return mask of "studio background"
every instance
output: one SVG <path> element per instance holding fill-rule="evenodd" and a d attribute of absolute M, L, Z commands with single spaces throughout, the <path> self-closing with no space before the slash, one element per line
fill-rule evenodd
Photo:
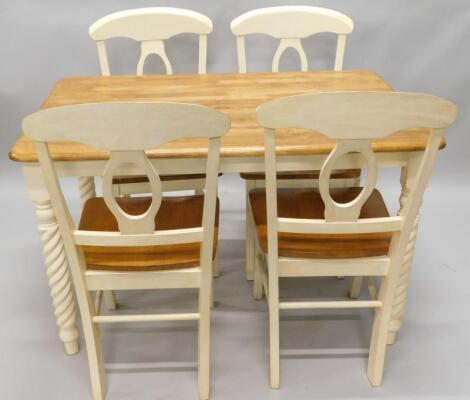
<path fill-rule="evenodd" d="M 446 135 L 448 146 L 439 155 L 424 202 L 407 309 L 399 339 L 389 352 L 383 388 L 370 389 L 365 373 L 366 357 L 347 350 L 367 347 L 369 328 L 366 313 L 353 318 L 348 311 L 336 322 L 331 314 L 307 321 L 304 328 L 313 335 L 306 342 L 292 336 L 280 344 L 285 348 L 310 349 L 333 348 L 333 353 L 281 358 L 282 390 L 269 390 L 268 375 L 266 305 L 252 300 L 251 287 L 244 279 L 244 202 L 242 182 L 235 176 L 224 176 L 220 184 L 222 206 L 221 249 L 222 275 L 216 282 L 216 297 L 220 302 L 213 314 L 213 399 L 305 399 L 318 398 L 469 399 L 470 395 L 468 372 L 470 365 L 470 316 L 467 305 L 470 298 L 468 250 L 470 147 L 470 62 L 468 40 L 470 36 L 470 5 L 468 0 L 437 0 L 221 1 L 138 1 L 4 0 L 0 4 L 0 172 L 0 196 L 2 257 L 0 287 L 0 399 L 86 399 L 90 392 L 85 350 L 75 357 L 66 356 L 57 335 L 33 208 L 26 195 L 20 165 L 9 161 L 7 154 L 20 133 L 21 118 L 38 108 L 54 84 L 63 76 L 100 75 L 96 46 L 87 34 L 89 25 L 106 14 L 126 9 L 150 6 L 168 6 L 192 9 L 211 17 L 215 28 L 208 41 L 208 72 L 237 72 L 235 40 L 230 30 L 230 22 L 242 13 L 255 8 L 278 5 L 311 5 L 332 8 L 351 16 L 356 28 L 347 40 L 344 69 L 369 69 L 377 72 L 397 90 L 430 93 L 448 98 L 459 105 L 461 115 Z M 157 398 L 186 399 L 196 396 L 195 370 L 190 365 L 195 347 L 195 331 L 191 326 L 180 328 L 174 336 L 170 328 L 148 325 L 143 328 L 115 327 L 104 333 L 106 357 L 111 366 L 109 399 Z M 176 73 L 195 73 L 197 69 L 197 39 L 188 34 L 168 40 L 167 52 Z M 303 41 L 311 69 L 333 69 L 336 37 L 325 34 Z M 108 45 L 112 74 L 134 74 L 140 48 L 130 40 L 115 40 Z M 248 71 L 270 71 L 276 41 L 257 35 L 247 41 Z M 121 301 L 146 306 L 156 296 L 124 294 Z M 298 69 L 298 56 L 288 51 L 280 62 L 282 70 Z M 293 316 L 280 333 L 286 337 L 303 327 Z M 163 72 L 163 66 L 158 59 L 148 59 L 146 73 Z M 69 195 L 79 197 L 73 182 L 68 182 Z M 396 175 L 390 174 L 390 187 L 396 184 Z M 185 345 L 171 342 L 176 335 Z"/>

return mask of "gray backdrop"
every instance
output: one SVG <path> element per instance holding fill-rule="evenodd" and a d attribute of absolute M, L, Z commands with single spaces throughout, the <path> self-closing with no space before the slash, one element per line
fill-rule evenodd
<path fill-rule="evenodd" d="M 426 195 L 412 281 L 412 290 L 400 340 L 390 352 L 383 389 L 371 390 L 365 378 L 365 358 L 344 351 L 323 357 L 311 349 L 366 347 L 369 319 L 352 317 L 349 312 L 337 321 L 329 315 L 308 320 L 315 328 L 309 340 L 294 334 L 311 328 L 293 318 L 283 322 L 293 329 L 286 329 L 282 345 L 286 349 L 307 349 L 307 356 L 285 356 L 282 361 L 283 390 L 268 390 L 266 345 L 267 333 L 265 304 L 252 302 L 249 286 L 243 279 L 243 202 L 242 185 L 236 177 L 224 176 L 220 188 L 223 207 L 221 238 L 222 276 L 216 283 L 217 308 L 214 313 L 214 398 L 227 399 L 396 398 L 470 398 L 470 386 L 468 382 L 470 319 L 468 311 L 470 273 L 467 262 L 469 205 L 470 129 L 470 62 L 468 42 L 470 35 L 470 4 L 468 0 L 434 0 L 224 1 L 140 1 L 2 0 L 0 4 L 0 147 L 2 231 L 2 278 L 0 282 L 0 377 L 0 398 L 83 399 L 89 397 L 89 383 L 84 351 L 73 359 L 64 355 L 57 337 L 31 204 L 26 198 L 19 166 L 8 160 L 7 153 L 19 134 L 21 118 L 38 107 L 56 81 L 65 76 L 100 74 L 96 49 L 87 32 L 90 24 L 107 13 L 130 8 L 149 6 L 172 6 L 192 9 L 208 15 L 214 21 L 214 31 L 209 38 L 208 72 L 229 72 L 237 69 L 235 42 L 230 31 L 230 20 L 250 9 L 273 5 L 302 4 L 330 7 L 348 14 L 355 22 L 355 30 L 348 41 L 344 69 L 366 68 L 376 71 L 398 90 L 426 92 L 447 97 L 460 105 L 460 118 L 447 134 L 448 148 L 439 155 L 431 187 Z M 110 370 L 110 398 L 172 398 L 195 398 L 195 370 L 184 363 L 193 361 L 194 327 L 182 327 L 177 332 L 148 326 L 141 329 L 115 327 L 105 333 L 107 362 L 116 363 Z M 169 41 L 168 52 L 176 73 L 196 71 L 196 39 L 185 35 Z M 313 69 L 331 69 L 333 64 L 335 39 L 330 35 L 321 35 L 304 43 Z M 124 39 L 110 44 L 111 71 L 118 74 L 134 73 L 139 47 Z M 248 44 L 248 69 L 252 71 L 269 70 L 275 43 L 267 38 L 255 37 Z M 150 300 L 141 294 L 136 296 L 122 295 L 121 302 L 146 306 Z M 282 60 L 283 69 L 295 69 L 298 61 L 295 54 L 289 52 Z M 162 72 L 162 66 L 157 59 L 147 63 L 147 71 Z M 157 295 L 158 304 L 166 303 Z M 363 333 L 362 339 L 350 339 Z M 171 340 L 180 337 L 176 345 Z M 344 292 L 346 283 L 339 286 Z"/>

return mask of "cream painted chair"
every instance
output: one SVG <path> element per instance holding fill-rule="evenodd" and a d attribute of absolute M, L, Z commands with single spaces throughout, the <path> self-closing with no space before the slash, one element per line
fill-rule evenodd
<path fill-rule="evenodd" d="M 339 12 L 330 9 L 307 6 L 279 6 L 257 9 L 243 14 L 232 21 L 231 30 L 236 37 L 239 72 L 243 73 L 247 72 L 245 45 L 245 36 L 253 34 L 263 34 L 281 40 L 272 60 L 272 72 L 278 72 L 280 59 L 285 50 L 292 48 L 296 50 L 300 57 L 301 71 L 308 71 L 308 62 L 301 40 L 319 33 L 333 33 L 338 34 L 338 38 L 334 71 L 342 71 L 347 34 L 352 33 L 354 26 L 353 21 L 347 16 Z"/>
<path fill-rule="evenodd" d="M 259 9 L 248 12 L 236 18 L 231 24 L 231 30 L 236 37 L 239 72 L 246 73 L 247 67 L 245 45 L 245 36 L 255 34 L 264 34 L 280 40 L 272 62 L 272 72 L 279 72 L 279 65 L 282 55 L 287 49 L 292 48 L 297 51 L 300 59 L 300 71 L 308 71 L 308 61 L 301 40 L 319 33 L 336 33 L 338 37 L 334 70 L 342 72 L 347 35 L 353 31 L 353 21 L 347 16 L 339 12 L 329 9 L 307 6 L 280 6 Z M 263 173 L 244 173 L 240 175 L 246 182 L 246 211 L 246 275 L 248 280 L 252 280 L 255 260 L 255 245 L 253 221 L 249 207 L 248 192 L 255 188 L 260 188 L 265 186 Z M 300 172 L 278 173 L 277 178 L 282 187 L 318 186 L 319 171 L 298 171 Z M 332 184 L 336 187 L 347 187 L 357 184 L 360 178 L 360 170 L 339 170 L 334 172 Z"/>
<path fill-rule="evenodd" d="M 258 123 L 265 128 L 265 157 L 266 189 L 255 189 L 250 192 L 249 197 L 257 232 L 258 256 L 255 272 L 254 295 L 259 299 L 265 291 L 269 306 L 271 387 L 280 387 L 279 352 L 279 310 L 355 308 L 374 308 L 375 312 L 367 373 L 372 386 L 381 386 L 389 325 L 397 283 L 406 249 L 445 129 L 456 119 L 457 109 L 453 103 L 431 95 L 391 92 L 337 92 L 301 95 L 283 98 L 266 103 L 257 109 Z M 323 163 L 319 180 L 319 189 L 278 189 L 276 178 L 276 129 L 301 128 L 323 133 L 336 141 L 336 146 Z M 380 193 L 376 188 L 378 166 L 370 141 L 399 131 L 418 127 L 431 129 L 426 149 L 423 154 L 411 154 L 406 167 L 414 170 L 409 195 L 397 215 L 391 216 Z M 369 300 L 309 301 L 282 301 L 279 297 L 279 279 L 286 277 L 320 277 L 321 276 L 381 277 L 381 284 L 377 296 Z M 330 179 L 334 167 L 345 168 L 367 167 L 368 174 L 365 186 L 337 189 L 331 189 Z"/>
<path fill-rule="evenodd" d="M 141 54 L 138 62 L 136 74 L 139 76 L 143 75 L 144 67 L 147 57 L 153 54 L 161 58 L 165 66 L 167 75 L 173 73 L 171 62 L 168 58 L 165 49 L 165 40 L 177 35 L 187 33 L 199 35 L 199 51 L 198 74 L 206 74 L 207 46 L 207 36 L 212 32 L 213 26 L 211 21 L 207 16 L 190 10 L 166 7 L 151 7 L 145 8 L 128 10 L 114 13 L 100 19 L 90 26 L 89 33 L 92 39 L 96 41 L 102 74 L 106 76 L 110 76 L 110 70 L 105 41 L 114 38 L 129 38 L 141 43 Z"/>
<path fill-rule="evenodd" d="M 106 379 L 98 324 L 106 323 L 149 322 L 195 320 L 199 325 L 198 357 L 199 399 L 209 399 L 209 350 L 211 289 L 212 283 L 211 265 L 217 244 L 218 209 L 217 188 L 220 139 L 229 129 L 230 121 L 226 115 L 206 107 L 188 104 L 154 103 L 101 103 L 74 105 L 43 110 L 26 117 L 23 123 L 24 133 L 35 143 L 46 186 L 49 192 L 70 267 L 81 315 L 91 377 L 93 400 L 105 399 L 107 390 Z M 109 150 L 111 155 L 103 174 L 103 198 L 91 198 L 84 205 L 78 228 L 74 223 L 63 195 L 48 147 L 48 142 L 60 140 L 76 141 L 101 149 Z M 209 139 L 205 194 L 175 197 L 162 197 L 162 182 L 144 151 L 176 139 L 201 136 Z M 177 314 L 127 315 L 99 315 L 102 292 L 107 290 L 156 289 L 162 288 L 199 288 L 199 311 Z M 115 197 L 113 190 L 113 176 L 120 173 L 141 173 L 145 171 L 149 181 L 151 197 Z M 92 290 L 98 293 L 92 299 Z M 134 170 L 124 170 L 130 165 Z"/>
<path fill-rule="evenodd" d="M 151 7 L 146 8 L 127 10 L 108 15 L 100 19 L 90 26 L 89 31 L 90 37 L 96 42 L 101 69 L 103 76 L 111 76 L 106 46 L 106 40 L 117 38 L 128 38 L 140 42 L 141 46 L 141 53 L 137 64 L 136 75 L 140 76 L 144 74 L 144 68 L 147 58 L 151 55 L 159 56 L 164 64 L 167 74 L 173 74 L 172 65 L 166 53 L 164 42 L 174 36 L 186 33 L 198 35 L 199 39 L 199 49 L 198 74 L 205 74 L 207 61 L 207 36 L 212 32 L 213 26 L 212 21 L 204 15 L 190 10 L 166 7 Z M 161 179 L 164 191 L 194 190 L 201 195 L 205 185 L 205 174 L 188 174 L 186 175 L 162 175 Z M 115 194 L 124 196 L 135 193 L 146 193 L 150 190 L 147 178 L 143 176 L 128 178 L 119 176 L 114 179 L 113 189 Z M 219 269 L 218 256 L 214 261 L 214 276 L 219 276 Z M 113 303 L 106 292 L 107 304 Z"/>
<path fill-rule="evenodd" d="M 90 37 L 96 42 L 101 69 L 103 76 L 110 76 L 110 70 L 105 41 L 116 38 L 128 38 L 140 42 L 141 46 L 141 53 L 137 65 L 136 76 L 144 75 L 145 62 L 150 55 L 157 55 L 163 60 L 167 75 L 173 73 L 172 65 L 165 51 L 165 40 L 177 35 L 187 33 L 199 35 L 199 51 L 198 74 L 206 74 L 207 50 L 207 35 L 212 32 L 213 26 L 209 18 L 199 13 L 189 10 L 166 7 L 152 7 L 146 8 L 127 10 L 108 15 L 100 19 L 90 26 L 89 31 Z M 204 174 L 188 175 L 165 176 L 161 177 L 166 190 L 179 190 L 188 188 L 198 190 L 202 190 L 204 186 Z M 140 192 L 147 192 L 149 187 L 145 177 L 140 177 L 133 180 L 117 177 L 114 182 L 114 191 L 123 195 Z"/>

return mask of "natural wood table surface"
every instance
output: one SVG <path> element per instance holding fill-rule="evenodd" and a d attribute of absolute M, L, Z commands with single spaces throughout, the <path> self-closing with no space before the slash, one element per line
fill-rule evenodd
<path fill-rule="evenodd" d="M 285 96 L 306 93 L 332 91 L 391 91 L 392 89 L 378 74 L 365 70 L 352 70 L 341 72 L 326 71 L 317 72 L 248 73 L 244 74 L 235 73 L 196 75 L 167 75 L 95 77 L 73 77 L 60 80 L 55 86 L 42 105 L 43 108 L 90 102 L 144 101 L 161 101 L 194 103 L 212 107 L 229 115 L 232 121 L 232 129 L 222 140 L 221 157 L 241 157 L 260 156 L 264 153 L 263 138 L 263 131 L 256 122 L 256 108 L 264 102 Z M 334 142 L 320 134 L 297 130 L 285 130 L 279 132 L 277 139 L 278 155 L 326 154 L 332 150 Z M 397 133 L 386 138 L 374 142 L 374 150 L 380 152 L 403 152 L 424 150 L 428 134 L 427 130 L 417 129 Z M 207 152 L 207 141 L 190 139 L 170 143 L 148 152 L 150 158 L 163 158 L 204 157 Z M 80 161 L 101 160 L 109 158 L 107 152 L 93 149 L 81 144 L 68 142 L 58 142 L 50 145 L 53 159 L 60 161 Z M 37 158 L 34 145 L 22 135 L 10 152 L 10 158 L 15 161 L 24 162 L 36 162 Z"/>

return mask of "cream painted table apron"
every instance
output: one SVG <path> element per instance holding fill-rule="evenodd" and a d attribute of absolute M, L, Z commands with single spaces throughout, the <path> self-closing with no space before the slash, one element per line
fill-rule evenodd
<path fill-rule="evenodd" d="M 311 92 L 334 91 L 391 91 L 391 87 L 374 72 L 362 70 L 339 72 L 308 72 L 184 75 L 128 77 L 77 77 L 63 79 L 57 83 L 43 104 L 42 108 L 89 102 L 132 101 L 162 101 L 195 103 L 212 107 L 229 115 L 232 121 L 232 129 L 222 140 L 220 169 L 221 173 L 260 172 L 264 170 L 263 130 L 256 124 L 255 109 L 265 101 L 289 95 Z M 79 333 L 76 326 L 76 307 L 66 258 L 57 223 L 47 190 L 44 185 L 33 144 L 22 135 L 10 152 L 10 159 L 21 163 L 29 197 L 34 204 L 43 248 L 52 301 L 59 330 L 59 336 L 68 354 L 76 354 L 79 349 Z M 98 151 L 77 143 L 59 142 L 51 146 L 52 157 L 57 161 L 57 170 L 60 175 L 78 177 L 82 202 L 95 195 L 94 177 L 102 175 L 108 156 L 106 152 Z M 278 134 L 277 147 L 279 170 L 289 171 L 319 169 L 326 155 L 332 150 L 334 143 L 322 135 L 298 130 L 287 130 Z M 402 168 L 401 180 L 402 190 L 399 204 L 404 205 L 408 196 L 407 181 L 413 176 L 424 149 L 428 134 L 427 130 L 412 130 L 397 133 L 374 143 L 374 150 L 378 155 L 378 162 L 383 166 L 398 166 Z M 166 175 L 175 174 L 200 173 L 205 172 L 205 159 L 207 144 L 200 140 L 186 140 L 170 143 L 148 153 L 158 172 Z M 400 328 L 407 295 L 410 271 L 418 223 L 417 219 L 407 250 L 396 295 L 388 342 L 393 344 Z M 351 155 L 342 160 L 336 168 L 361 168 L 361 159 Z M 139 171 L 117 171 L 122 174 Z"/>

